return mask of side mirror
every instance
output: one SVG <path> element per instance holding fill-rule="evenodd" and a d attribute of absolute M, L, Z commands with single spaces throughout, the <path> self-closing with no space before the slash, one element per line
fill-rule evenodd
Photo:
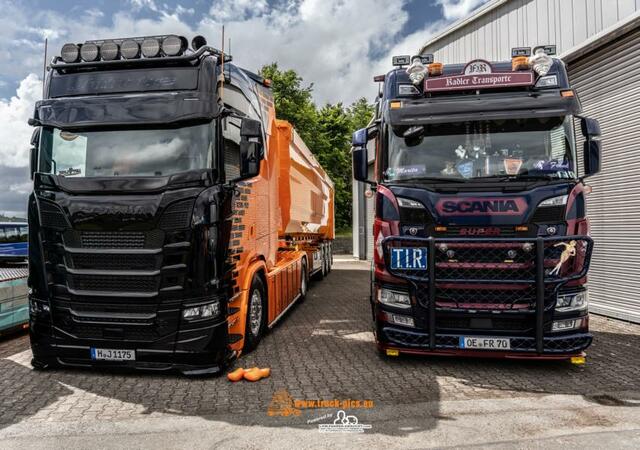
<path fill-rule="evenodd" d="M 254 177 L 258 175 L 260 171 L 260 163 L 264 158 L 264 146 L 262 140 L 262 126 L 260 121 L 244 118 L 242 120 L 240 134 L 241 138 L 240 147 L 240 178 L 234 181 L 240 181 Z"/>
<path fill-rule="evenodd" d="M 601 129 L 598 121 L 595 119 L 583 117 L 581 120 L 581 130 L 584 137 L 588 139 L 593 137 L 597 137 L 601 136 Z"/>
<path fill-rule="evenodd" d="M 407 140 L 413 140 L 421 138 L 424 134 L 425 130 L 424 126 L 419 125 L 421 126 L 413 126 L 407 129 L 403 134 L 404 139 Z"/>
<path fill-rule="evenodd" d="M 352 146 L 355 147 L 366 147 L 368 140 L 368 130 L 367 128 L 363 128 L 354 132 L 352 138 Z"/>
<path fill-rule="evenodd" d="M 585 176 L 589 176 L 597 174 L 600 170 L 601 162 L 600 164 L 601 156 L 601 141 L 597 140 L 587 139 L 584 143 L 584 168 Z"/>
<path fill-rule="evenodd" d="M 601 155 L 602 145 L 599 138 L 602 134 L 599 122 L 595 119 L 585 117 L 581 117 L 581 129 L 582 133 L 585 138 L 583 153 L 584 167 L 584 175 L 585 177 L 597 174 L 600 170 L 601 166 Z"/>
<path fill-rule="evenodd" d="M 30 159 L 30 177 L 32 181 L 37 170 L 38 156 L 38 150 L 40 135 L 40 127 L 34 130 L 31 138 Z"/>

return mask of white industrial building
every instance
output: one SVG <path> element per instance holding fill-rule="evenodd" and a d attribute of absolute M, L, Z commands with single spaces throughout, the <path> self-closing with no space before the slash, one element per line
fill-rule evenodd
<path fill-rule="evenodd" d="M 602 127 L 603 151 L 602 172 L 586 181 L 594 189 L 588 198 L 588 212 L 592 226 L 592 235 L 596 243 L 589 279 L 591 311 L 640 323 L 640 192 L 637 185 L 640 172 L 640 0 L 493 0 L 485 4 L 468 17 L 457 22 L 425 43 L 419 53 L 434 53 L 435 60 L 445 63 L 463 63 L 478 58 L 490 60 L 510 60 L 512 47 L 555 44 L 559 55 L 567 64 L 571 81 L 581 100 L 585 115 L 598 119 Z M 354 256 L 369 260 L 373 253 L 372 230 L 373 202 L 363 196 L 364 186 L 354 182 Z M 581 159 L 581 147 L 577 148 Z"/>

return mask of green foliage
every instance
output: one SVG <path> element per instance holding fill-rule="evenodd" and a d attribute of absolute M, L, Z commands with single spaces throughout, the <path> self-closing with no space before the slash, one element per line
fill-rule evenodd
<path fill-rule="evenodd" d="M 332 105 L 328 104 L 319 109 L 312 101 L 313 84 L 305 86 L 301 77 L 293 70 L 281 70 L 276 63 L 262 67 L 260 73 L 263 77 L 271 79 L 277 117 L 290 122 L 327 172 L 335 184 L 335 210 L 336 228 L 341 229 L 350 228 L 352 221 L 352 174 L 350 148 L 351 135 L 356 129 L 364 127 L 368 124 L 373 114 L 373 106 L 363 98 L 346 107 L 340 103 Z"/>

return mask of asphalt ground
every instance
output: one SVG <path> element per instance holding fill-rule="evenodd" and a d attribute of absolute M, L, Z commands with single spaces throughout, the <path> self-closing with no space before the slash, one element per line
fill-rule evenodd
<path fill-rule="evenodd" d="M 268 334 L 256 351 L 239 359 L 236 366 L 272 368 L 272 376 L 256 383 L 230 383 L 224 378 L 188 379 L 176 374 L 161 374 L 57 370 L 38 372 L 31 370 L 28 336 L 18 335 L 0 340 L 0 448 L 254 448 L 380 447 L 395 448 L 457 447 L 536 448 L 580 447 L 587 448 L 640 448 L 640 326 L 592 315 L 593 343 L 585 366 L 574 366 L 566 362 L 514 361 L 424 357 L 383 358 L 374 348 L 368 297 L 368 264 L 341 259 L 324 281 L 313 284 L 306 301 L 292 308 L 285 318 Z"/>

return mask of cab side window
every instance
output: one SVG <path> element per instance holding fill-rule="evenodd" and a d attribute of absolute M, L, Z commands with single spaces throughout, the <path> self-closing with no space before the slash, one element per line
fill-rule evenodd
<path fill-rule="evenodd" d="M 240 133 L 241 121 L 238 117 L 225 117 L 223 124 L 224 158 L 224 168 L 227 182 L 240 176 Z"/>

